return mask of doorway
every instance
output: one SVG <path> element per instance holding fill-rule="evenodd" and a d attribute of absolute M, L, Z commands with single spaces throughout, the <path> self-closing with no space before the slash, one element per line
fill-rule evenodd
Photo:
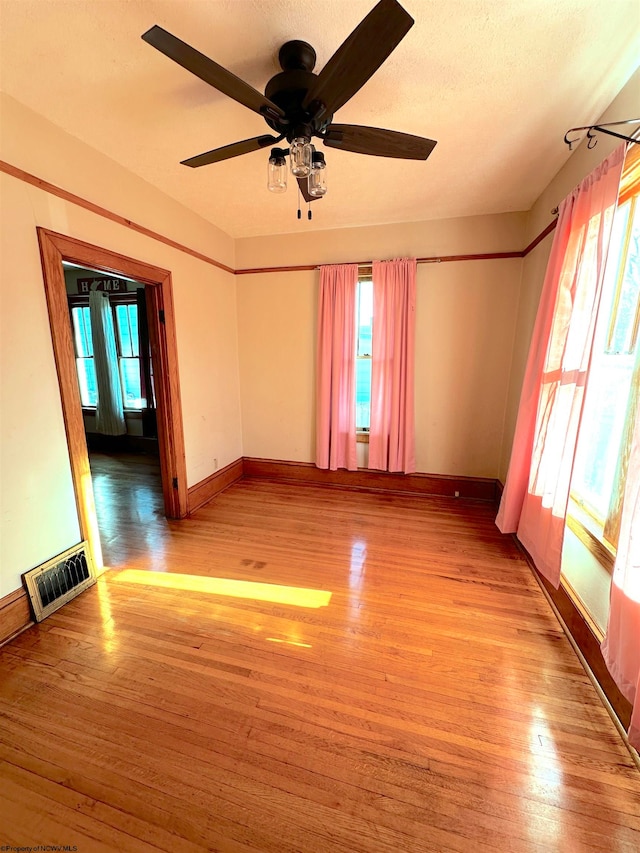
<path fill-rule="evenodd" d="M 184 518 L 187 514 L 187 489 L 172 291 L 171 272 L 43 228 L 37 228 L 47 302 L 73 481 L 82 538 L 88 540 L 95 562 L 101 568 L 103 564 L 101 546 L 76 367 L 76 361 L 63 268 L 63 261 L 144 283 L 156 401 L 158 444 L 164 511 L 168 518 Z"/>
<path fill-rule="evenodd" d="M 76 367 L 103 558 L 110 567 L 117 567 L 139 558 L 141 545 L 152 535 L 162 535 L 166 524 L 158 446 L 153 364 L 148 331 L 145 284 L 100 270 L 91 270 L 63 260 L 63 266 L 74 347 Z"/>

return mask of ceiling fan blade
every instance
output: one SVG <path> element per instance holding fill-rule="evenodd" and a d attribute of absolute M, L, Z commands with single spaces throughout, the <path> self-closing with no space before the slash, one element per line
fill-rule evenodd
<path fill-rule="evenodd" d="M 329 60 L 306 95 L 303 106 L 320 115 L 324 112 L 331 115 L 347 102 L 366 82 L 387 58 L 415 22 L 396 0 L 380 0 Z M 317 101 L 317 110 L 312 106 Z"/>
<path fill-rule="evenodd" d="M 300 191 L 303 197 L 305 202 L 312 202 L 319 199 L 323 196 L 311 196 L 308 191 L 308 177 L 298 177 L 297 180 Z"/>
<path fill-rule="evenodd" d="M 142 39 L 187 70 L 232 99 L 262 115 L 269 115 L 274 118 L 285 116 L 283 111 L 274 103 L 244 81 L 209 58 L 159 26 L 155 25 L 142 35 Z"/>
<path fill-rule="evenodd" d="M 270 135 L 264 135 L 230 144 L 190 158 L 180 163 L 194 168 L 226 160 L 241 155 L 267 147 L 278 141 L 278 138 Z"/>
<path fill-rule="evenodd" d="M 326 146 L 362 154 L 405 159 L 426 160 L 437 143 L 430 139 L 390 130 L 347 124 L 330 124 L 323 137 Z"/>

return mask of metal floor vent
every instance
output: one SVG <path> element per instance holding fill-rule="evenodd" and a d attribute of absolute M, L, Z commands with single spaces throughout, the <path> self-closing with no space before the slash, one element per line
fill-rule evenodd
<path fill-rule="evenodd" d="M 24 574 L 23 579 L 27 588 L 36 621 L 40 622 L 81 592 L 96 582 L 96 575 L 87 542 L 83 541 L 54 558 Z"/>

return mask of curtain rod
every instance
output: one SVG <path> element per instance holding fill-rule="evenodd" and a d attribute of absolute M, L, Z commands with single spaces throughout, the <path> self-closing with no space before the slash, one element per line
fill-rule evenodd
<path fill-rule="evenodd" d="M 632 136 L 628 136 L 612 131 L 606 129 L 607 127 L 631 124 L 640 124 L 640 119 L 630 119 L 628 120 L 571 128 L 565 133 L 564 142 L 568 145 L 570 152 L 572 149 L 572 145 L 579 141 L 579 139 L 574 139 L 570 140 L 567 138 L 569 133 L 587 130 L 588 148 L 593 149 L 597 144 L 597 139 L 591 131 L 596 130 L 614 137 L 622 139 L 631 143 L 640 144 L 640 127 L 634 131 Z M 550 211 L 552 215 L 557 216 L 559 212 L 559 207 L 557 206 Z"/>
<path fill-rule="evenodd" d="M 424 257 L 415 259 L 417 264 L 439 263 L 456 261 L 479 260 L 515 258 L 522 257 L 522 252 L 516 251 L 512 252 L 505 252 L 477 254 L 458 255 L 434 257 Z M 356 262 L 359 267 L 372 268 L 374 261 L 362 261 Z M 316 265 L 313 269 L 317 270 L 321 269 L 322 265 Z"/>
<path fill-rule="evenodd" d="M 565 134 L 564 141 L 568 146 L 570 151 L 572 150 L 572 145 L 579 141 L 579 138 L 569 139 L 567 138 L 570 133 L 587 130 L 588 148 L 591 149 L 597 144 L 597 137 L 591 132 L 594 130 L 633 143 L 640 144 L 640 139 L 635 135 L 638 131 L 634 132 L 634 136 L 627 136 L 614 131 L 608 130 L 609 127 L 632 124 L 640 124 L 640 118 L 638 119 L 630 119 L 621 121 L 597 124 L 579 127 L 570 128 Z"/>

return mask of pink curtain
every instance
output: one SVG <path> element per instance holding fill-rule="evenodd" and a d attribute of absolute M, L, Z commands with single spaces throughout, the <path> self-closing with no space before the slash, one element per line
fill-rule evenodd
<path fill-rule="evenodd" d="M 565 522 L 574 457 L 605 263 L 625 151 L 623 144 L 598 166 L 560 205 L 558 221 L 526 368 L 509 470 L 496 523 L 503 533 L 516 532 L 540 572 L 557 587 L 559 583 Z"/>
<path fill-rule="evenodd" d="M 410 473 L 415 471 L 415 427 L 414 404 L 416 274 L 416 259 L 373 262 L 373 298 L 374 310 L 372 348 L 371 408 L 369 446 L 369 467 L 386 471 Z"/>
<path fill-rule="evenodd" d="M 640 410 L 635 416 L 635 425 L 625 486 L 619 539 L 611 589 L 610 610 L 606 635 L 602 647 L 603 656 L 612 676 L 623 694 L 633 705 L 629 737 L 630 743 L 640 751 Z"/>
<path fill-rule="evenodd" d="M 358 278 L 358 264 L 321 266 L 320 275 L 317 350 L 317 366 L 316 465 L 321 468 L 356 470 L 355 379 L 356 320 L 355 315 L 356 290 Z"/>

